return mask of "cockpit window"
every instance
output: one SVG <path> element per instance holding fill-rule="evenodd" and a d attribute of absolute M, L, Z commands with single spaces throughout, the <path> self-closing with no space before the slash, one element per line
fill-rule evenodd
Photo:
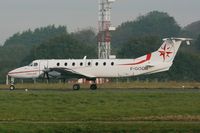
<path fill-rule="evenodd" d="M 33 63 L 32 63 L 30 64 L 29 65 L 29 66 L 33 66 Z"/>
<path fill-rule="evenodd" d="M 38 66 L 38 63 L 34 63 L 34 66 Z"/>
<path fill-rule="evenodd" d="M 32 63 L 28 65 L 32 67 L 33 66 L 37 67 L 38 65 L 38 63 L 34 62 L 36 63 Z"/>

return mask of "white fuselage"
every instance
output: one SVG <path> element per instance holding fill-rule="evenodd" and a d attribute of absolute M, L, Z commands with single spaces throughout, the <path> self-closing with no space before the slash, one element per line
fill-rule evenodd
<path fill-rule="evenodd" d="M 67 76 L 72 78 L 74 77 L 78 78 L 81 77 L 85 77 L 89 79 L 100 78 L 124 77 L 129 77 L 144 74 L 149 74 L 166 71 L 171 67 L 176 54 L 182 42 L 185 41 L 189 44 L 192 39 L 184 38 L 168 38 L 164 40 L 163 38 L 164 42 L 158 50 L 149 54 L 140 57 L 135 59 L 85 59 L 87 58 L 81 59 L 68 59 L 70 60 L 62 59 L 40 60 L 36 60 L 32 62 L 29 66 L 21 67 L 11 71 L 7 74 L 11 77 L 18 78 L 37 78 L 43 76 L 48 73 L 52 77 L 61 77 L 65 78 Z"/>
<path fill-rule="evenodd" d="M 10 72 L 9 71 L 9 76 L 16 78 L 37 78 L 43 74 L 46 69 L 57 68 L 61 68 L 63 69 L 75 71 L 76 73 L 84 75 L 91 78 L 102 78 L 123 77 L 128 77 L 140 75 L 146 73 L 153 73 L 162 70 L 168 69 L 170 64 L 167 63 L 166 65 L 162 64 L 162 66 L 153 67 L 149 67 L 146 65 L 150 64 L 150 61 L 145 59 L 147 57 L 143 57 L 144 59 L 114 59 L 82 59 L 74 60 L 76 59 L 63 60 L 65 59 L 59 60 L 60 59 L 53 60 L 55 59 L 49 60 L 36 60 L 32 62 L 29 66 L 18 68 Z M 51 72 L 52 74 L 50 75 L 58 76 L 62 75 L 61 74 L 57 72 Z"/>

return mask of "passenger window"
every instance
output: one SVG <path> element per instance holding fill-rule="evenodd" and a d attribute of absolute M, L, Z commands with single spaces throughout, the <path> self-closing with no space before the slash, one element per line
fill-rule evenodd
<path fill-rule="evenodd" d="M 91 62 L 88 62 L 88 66 L 92 65 L 91 64 Z"/>
<path fill-rule="evenodd" d="M 69 64 L 66 63 L 63 65 L 67 66 Z"/>
<path fill-rule="evenodd" d="M 103 65 L 106 66 L 106 62 L 104 62 Z"/>
<path fill-rule="evenodd" d="M 111 62 L 111 65 L 114 66 L 114 62 Z"/>
<path fill-rule="evenodd" d="M 60 66 L 60 63 L 57 63 L 57 66 Z"/>
<path fill-rule="evenodd" d="M 73 61 L 72 66 L 75 66 L 75 62 L 74 63 Z"/>
<path fill-rule="evenodd" d="M 83 66 L 83 63 L 81 61 L 80 66 Z"/>
<path fill-rule="evenodd" d="M 96 62 L 95 65 L 98 66 L 98 62 Z"/>

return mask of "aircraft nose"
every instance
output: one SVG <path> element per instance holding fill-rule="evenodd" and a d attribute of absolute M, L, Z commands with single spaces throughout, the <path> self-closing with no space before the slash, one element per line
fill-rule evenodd
<path fill-rule="evenodd" d="M 18 70 L 19 69 L 13 69 L 15 70 L 10 70 L 12 71 L 8 72 L 8 76 L 15 78 L 17 76 Z"/>
<path fill-rule="evenodd" d="M 32 68 L 25 66 L 23 67 L 21 67 L 13 70 L 9 72 L 8 71 L 8 76 L 14 78 L 37 78 L 38 77 L 40 73 L 39 70 L 31 67 Z"/>

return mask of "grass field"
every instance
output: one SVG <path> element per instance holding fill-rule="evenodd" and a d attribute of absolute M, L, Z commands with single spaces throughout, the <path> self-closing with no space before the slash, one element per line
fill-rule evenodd
<path fill-rule="evenodd" d="M 22 90 L 18 91 L 8 91 L 4 90 L 0 91 L 0 132 L 32 133 L 34 132 L 47 133 L 60 132 L 58 133 L 67 132 L 106 132 L 110 133 L 123 132 L 125 133 L 130 132 L 142 132 L 140 133 L 157 132 L 200 132 L 200 92 L 196 91 L 187 91 L 176 92 L 171 91 L 169 92 L 163 91 L 153 92 L 125 90 L 121 89 L 117 90 L 107 89 L 100 90 L 94 91 L 87 90 L 79 91 L 53 91 L 49 90 L 35 91 L 30 91 L 26 92 Z"/>

